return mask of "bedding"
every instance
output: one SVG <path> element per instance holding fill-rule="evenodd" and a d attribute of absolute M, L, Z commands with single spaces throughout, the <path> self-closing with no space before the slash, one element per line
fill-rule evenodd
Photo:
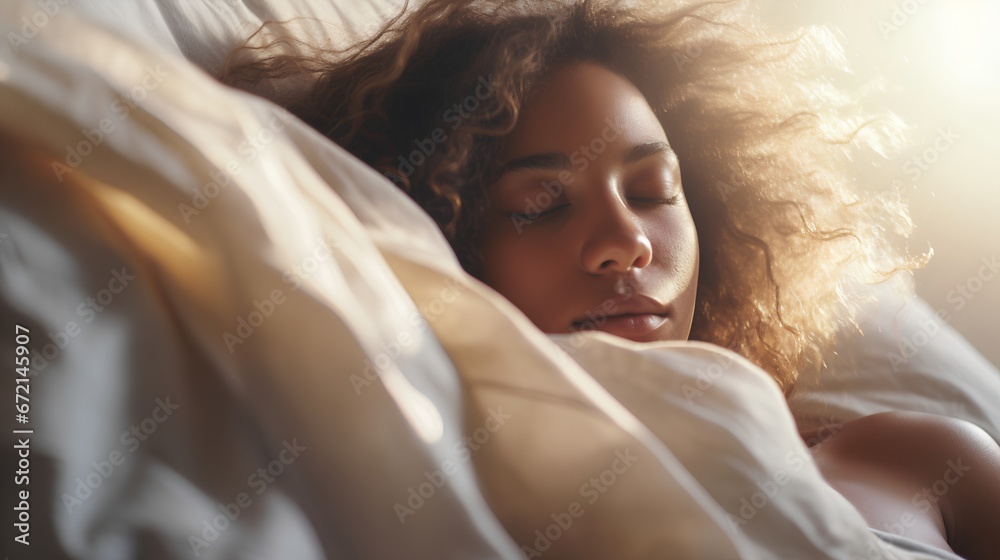
<path fill-rule="evenodd" d="M 777 388 L 763 371 L 726 350 L 696 343 L 637 344 L 600 333 L 545 336 L 505 300 L 464 273 L 432 221 L 390 182 L 268 101 L 223 87 L 206 73 L 263 20 L 306 12 L 355 30 L 367 29 L 386 4 L 317 2 L 119 3 L 79 1 L 52 15 L 26 41 L 5 45 L 0 65 L 0 129 L 5 147 L 0 168 L 0 301 L 7 330 L 19 324 L 30 330 L 32 405 L 31 546 L 3 545 L 24 558 L 933 558 L 873 536 L 855 509 L 821 480 L 795 426 L 887 408 L 948 401 L 996 435 L 997 420 L 983 408 L 1000 396 L 982 362 L 976 378 L 942 398 L 899 385 L 894 400 L 872 401 L 885 390 L 850 393 L 850 385 L 819 385 L 789 413 Z M 958 336 L 944 330 L 907 363 L 943 388 L 957 385 L 938 371 L 955 360 L 926 361 Z M 0 33 L 20 35 L 43 7 L 30 1 L 0 6 Z M 5 356 L 14 355 L 14 337 L 0 341 Z"/>
<path fill-rule="evenodd" d="M 889 410 L 924 412 L 965 419 L 981 427 L 996 440 L 1000 442 L 1000 371 L 948 323 L 948 309 L 932 309 L 925 301 L 913 295 L 912 283 L 906 277 L 897 277 L 885 284 L 868 288 L 871 299 L 859 314 L 859 329 L 842 332 L 834 349 L 825 357 L 826 366 L 818 377 L 803 377 L 790 406 L 802 430 L 814 429 Z"/>

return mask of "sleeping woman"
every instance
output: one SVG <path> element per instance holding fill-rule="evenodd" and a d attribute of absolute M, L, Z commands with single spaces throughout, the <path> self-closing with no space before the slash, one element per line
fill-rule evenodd
<path fill-rule="evenodd" d="M 430 0 L 391 19 L 376 35 L 343 51 L 321 50 L 285 38 L 241 49 L 230 60 L 222 79 L 244 89 L 302 72 L 314 79 L 308 95 L 280 100 L 295 114 L 397 183 L 436 221 L 467 271 L 506 297 L 546 334 L 596 329 L 636 341 L 699 340 L 735 350 L 769 372 L 788 398 L 800 376 L 816 375 L 836 331 L 851 325 L 854 287 L 920 267 L 926 258 L 908 256 L 896 248 L 911 226 L 899 200 L 856 190 L 849 168 L 850 159 L 894 140 L 891 121 L 859 114 L 856 100 L 830 87 L 835 48 L 819 32 L 781 39 L 769 37 L 730 1 L 677 6 L 672 3 L 527 2 Z M 915 413 L 881 413 L 844 424 L 826 441 L 802 433 L 826 481 L 852 503 L 879 537 L 945 558 L 994 559 L 1000 550 L 1000 448 L 982 429 L 962 420 Z M 947 492 L 928 491 L 941 479 L 948 483 Z"/>

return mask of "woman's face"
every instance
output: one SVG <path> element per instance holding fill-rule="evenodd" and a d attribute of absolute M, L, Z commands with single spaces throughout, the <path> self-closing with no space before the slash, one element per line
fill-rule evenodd
<path fill-rule="evenodd" d="M 642 94 L 630 81 L 595 63 L 581 62 L 558 69 L 522 110 L 516 127 L 502 142 L 500 152 L 503 175 L 489 187 L 490 209 L 480 249 L 484 258 L 482 280 L 506 297 L 543 331 L 555 334 L 596 329 L 637 341 L 684 340 L 689 336 L 695 305 L 699 257 L 697 232 L 682 189 L 679 165 L 662 128 Z"/>

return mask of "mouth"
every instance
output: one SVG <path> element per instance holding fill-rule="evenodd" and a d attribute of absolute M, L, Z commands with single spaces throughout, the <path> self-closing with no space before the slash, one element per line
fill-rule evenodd
<path fill-rule="evenodd" d="M 661 303 L 650 297 L 640 295 L 620 304 L 611 305 L 609 310 L 605 305 L 598 311 L 588 312 L 585 317 L 578 318 L 572 322 L 571 330 L 575 331 L 592 330 L 598 330 L 635 341 L 645 341 L 652 340 L 650 336 L 664 325 L 670 318 L 669 306 Z"/>
<path fill-rule="evenodd" d="M 626 314 L 614 315 L 604 317 L 597 317 L 581 321 L 574 321 L 573 330 L 597 330 L 632 340 L 641 341 L 657 330 L 667 322 L 669 318 L 666 314 L 641 313 L 630 313 Z"/>

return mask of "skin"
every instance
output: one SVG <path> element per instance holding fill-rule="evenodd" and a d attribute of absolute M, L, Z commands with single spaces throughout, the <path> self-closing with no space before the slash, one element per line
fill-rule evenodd
<path fill-rule="evenodd" d="M 559 333 L 596 328 L 639 341 L 686 339 L 690 331 L 696 297 L 699 256 L 697 232 L 682 190 L 679 164 L 656 117 L 640 91 L 626 79 L 594 63 L 576 63 L 557 71 L 533 100 L 524 107 L 515 130 L 502 140 L 500 163 L 517 167 L 506 172 L 489 189 L 490 210 L 480 248 L 485 265 L 481 279 L 505 296 L 544 332 Z M 623 318 L 638 310 L 659 309 L 666 320 L 652 328 L 636 328 Z M 536 218 L 525 214 L 547 212 Z M 547 154 L 545 158 L 522 159 Z"/>
<path fill-rule="evenodd" d="M 490 207 L 480 248 L 485 259 L 482 280 L 506 297 L 544 332 L 562 333 L 595 328 L 637 341 L 687 340 L 695 309 L 699 259 L 698 234 L 682 190 L 678 160 L 669 147 L 666 134 L 640 91 L 629 80 L 595 63 L 577 62 L 557 70 L 535 97 L 525 104 L 514 131 L 503 139 L 499 161 L 510 169 L 488 188 Z M 1000 533 L 991 524 L 1000 518 L 1000 447 L 982 430 L 966 421 L 926 414 L 888 412 L 802 435 L 826 481 L 856 507 L 869 525 L 972 558 L 991 558 L 1000 547 Z M 635 312 L 655 308 L 662 313 L 655 320 L 637 321 Z M 932 491 L 939 488 L 946 478 L 947 490 L 940 496 Z"/>
<path fill-rule="evenodd" d="M 995 523 L 1000 516 L 1000 447 L 984 430 L 965 420 L 915 412 L 886 412 L 868 416 L 836 426 L 801 434 L 812 452 L 817 465 L 827 482 L 856 507 L 871 527 L 919 541 L 960 555 L 971 560 L 995 558 L 1000 547 L 1000 536 Z"/>

